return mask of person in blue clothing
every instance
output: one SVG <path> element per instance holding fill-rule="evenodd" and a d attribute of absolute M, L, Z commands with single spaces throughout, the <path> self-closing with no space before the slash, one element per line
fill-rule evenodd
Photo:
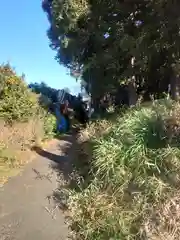
<path fill-rule="evenodd" d="M 59 108 L 58 107 L 55 109 L 57 121 L 57 131 L 62 132 L 66 132 L 67 130 L 67 126 L 65 118 L 62 112 L 62 109 L 61 104 Z"/>
<path fill-rule="evenodd" d="M 69 112 L 68 108 L 69 104 L 68 101 L 64 101 L 66 102 L 60 105 L 60 112 L 63 119 L 63 121 L 65 125 L 66 129 L 65 130 L 67 133 L 70 129 L 70 125 Z"/>
<path fill-rule="evenodd" d="M 69 102 L 67 99 L 64 103 L 63 108 L 63 115 L 66 121 L 67 132 L 68 131 L 70 130 L 70 118 L 69 114 L 70 116 Z"/>

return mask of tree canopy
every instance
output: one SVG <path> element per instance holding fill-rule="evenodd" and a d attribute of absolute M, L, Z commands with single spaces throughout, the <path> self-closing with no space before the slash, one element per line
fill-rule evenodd
<path fill-rule="evenodd" d="M 105 96 L 107 93 L 114 94 L 118 92 L 126 84 L 130 98 L 134 94 L 134 102 L 136 94 L 140 94 L 147 100 L 151 94 L 158 98 L 168 91 L 168 87 L 171 86 L 171 95 L 175 100 L 178 96 L 179 63 L 180 47 L 180 18 L 179 14 L 180 6 L 180 2 L 176 0 L 172 1 L 164 0 L 143 0 L 141 1 L 131 0 L 44 0 L 42 5 L 44 10 L 47 14 L 50 24 L 48 35 L 52 47 L 57 53 L 56 57 L 59 62 L 71 70 L 74 75 L 80 74 L 85 83 L 86 89 L 91 94 L 94 99 Z"/>

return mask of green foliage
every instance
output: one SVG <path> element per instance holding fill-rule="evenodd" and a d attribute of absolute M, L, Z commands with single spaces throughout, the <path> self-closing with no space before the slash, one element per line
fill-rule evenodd
<path fill-rule="evenodd" d="M 30 117 L 36 113 L 38 106 L 38 100 L 37 96 L 30 91 L 22 78 L 22 77 L 17 76 L 17 74 L 12 69 L 9 65 L 3 65 L 1 66 L 0 67 L 0 83 L 1 87 L 0 92 L 0 117 L 4 119 L 9 122 L 16 121 L 25 121 L 29 119 Z"/>
<path fill-rule="evenodd" d="M 54 116 L 41 107 L 40 104 L 44 105 L 47 109 L 50 101 L 47 97 L 39 96 L 31 91 L 24 81 L 23 77 L 19 77 L 9 64 L 0 66 L 0 83 L 1 87 L 0 92 L 0 117 L 4 120 L 9 123 L 22 122 L 27 122 L 31 119 L 36 118 L 40 118 L 43 123 L 44 127 L 44 134 L 46 139 L 53 136 L 55 129 L 55 125 L 56 121 Z"/>
<path fill-rule="evenodd" d="M 42 95 L 38 96 L 30 90 L 24 81 L 23 78 L 18 76 L 8 63 L 5 65 L 0 66 L 0 82 L 1 86 L 0 105 L 0 117 L 10 123 L 14 122 L 14 121 L 18 122 L 27 121 L 35 116 L 39 116 L 44 123 L 44 133 L 47 138 L 52 136 L 54 132 L 55 128 L 55 123 L 56 121 L 54 116 L 45 110 L 43 110 L 39 103 L 48 108 L 51 101 L 46 97 Z"/>
<path fill-rule="evenodd" d="M 179 126 L 179 119 L 176 119 L 179 109 L 179 104 L 174 105 L 172 102 L 161 102 L 156 102 L 152 105 L 147 107 L 140 107 L 129 110 L 125 113 L 123 117 L 118 117 L 104 134 L 100 136 L 96 135 L 94 140 L 95 146 L 93 153 L 92 170 L 94 178 L 88 187 L 84 189 L 80 186 L 81 192 L 72 191 L 70 195 L 69 206 L 72 216 L 72 228 L 77 239 L 91 240 L 96 239 L 114 239 L 124 240 L 147 239 L 156 239 L 154 234 L 155 229 L 151 229 L 152 224 L 156 225 L 156 235 L 166 232 L 170 235 L 176 227 L 176 223 L 169 228 L 170 223 L 164 220 L 160 211 L 166 201 L 170 201 L 172 196 L 176 193 L 179 185 L 180 173 L 180 143 L 179 139 L 180 133 L 177 126 Z M 152 238 L 148 238 L 148 234 L 152 234 Z M 147 230 L 147 224 L 150 230 Z"/>
<path fill-rule="evenodd" d="M 57 51 L 57 60 L 62 64 L 71 69 L 75 76 L 80 75 L 87 84 L 86 88 L 95 100 L 98 96 L 103 96 L 107 93 L 114 93 L 122 83 L 121 79 L 127 84 L 132 81 L 132 76 L 135 76 L 136 89 L 138 93 L 142 93 L 145 99 L 152 93 L 157 98 L 161 97 L 161 94 L 168 91 L 168 85 L 171 84 L 172 92 L 175 90 L 171 80 L 174 79 L 174 84 L 179 70 L 179 46 L 180 40 L 179 31 L 180 19 L 178 11 L 180 4 L 178 1 L 172 2 L 162 0 L 146 1 L 139 2 L 130 0 L 92 1 L 86 0 L 82 1 L 78 0 L 69 1 L 47 0 L 43 0 L 43 9 L 47 13 L 50 24 L 50 28 L 48 34 L 52 48 Z M 134 56 L 136 64 L 132 67 L 131 61 Z"/>
<path fill-rule="evenodd" d="M 56 126 L 56 117 L 53 115 L 49 113 L 45 115 L 44 120 L 44 130 L 45 138 L 53 138 L 51 137 L 55 136 Z"/>

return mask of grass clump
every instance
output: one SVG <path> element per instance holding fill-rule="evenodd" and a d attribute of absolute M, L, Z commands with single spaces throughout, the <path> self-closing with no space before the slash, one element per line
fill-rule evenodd
<path fill-rule="evenodd" d="M 139 107 L 129 110 L 122 116 L 117 118 L 106 130 L 103 134 L 91 134 L 89 141 L 93 141 L 94 147 L 91 165 L 91 174 L 93 178 L 88 186 L 79 192 L 72 191 L 69 200 L 69 208 L 71 211 L 72 227 L 75 239 L 98 240 L 102 239 L 107 240 L 161 239 L 165 236 L 170 239 L 180 239 L 180 228 L 177 228 L 177 220 L 179 215 L 177 202 L 180 183 L 180 131 L 179 104 L 168 101 L 154 102 L 151 106 L 145 107 Z M 173 225 L 171 219 L 172 215 L 175 220 Z M 166 211 L 162 210 L 166 207 Z"/>

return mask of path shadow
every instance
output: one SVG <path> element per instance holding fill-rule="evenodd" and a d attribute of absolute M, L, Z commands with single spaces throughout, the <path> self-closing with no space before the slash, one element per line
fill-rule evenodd
<path fill-rule="evenodd" d="M 48 201 L 52 201 L 56 208 L 58 208 L 65 213 L 65 218 L 69 223 L 68 210 L 68 204 L 69 194 L 71 191 L 80 192 L 90 184 L 92 178 L 90 173 L 91 166 L 92 152 L 91 143 L 88 141 L 79 141 L 79 137 L 80 131 L 79 129 L 75 128 L 70 135 L 60 136 L 57 138 L 59 141 L 57 152 L 53 153 L 47 150 L 45 150 L 39 147 L 34 147 L 33 150 L 39 155 L 50 160 L 49 166 L 50 170 L 56 173 L 57 188 L 52 190 L 51 194 L 47 196 Z M 41 176 L 37 172 L 37 178 L 43 179 L 46 177 L 48 181 L 50 176 Z M 89 147 L 88 154 L 84 151 L 85 145 Z"/>
<path fill-rule="evenodd" d="M 34 151 L 39 155 L 52 161 L 56 163 L 60 164 L 68 157 L 66 156 L 60 156 L 56 154 L 49 152 L 41 148 L 41 147 L 36 146 L 31 149 Z"/>
<path fill-rule="evenodd" d="M 56 163 L 61 164 L 61 162 L 67 158 L 68 151 L 70 150 L 72 144 L 71 140 L 72 136 L 70 135 L 65 135 L 61 137 L 58 137 L 57 135 L 56 139 L 57 139 L 61 142 L 63 142 L 63 144 L 59 144 L 59 149 L 56 150 L 61 150 L 61 156 L 60 154 L 56 154 L 43 149 L 42 147 L 38 146 L 33 146 L 31 149 L 31 150 L 36 152 L 36 153 L 44 158 L 46 158 L 51 161 Z M 61 146 L 62 145 L 64 146 Z"/>
<path fill-rule="evenodd" d="M 56 172 L 59 178 L 59 175 L 61 172 L 66 180 L 69 179 L 70 171 L 68 164 L 69 157 L 68 155 L 71 150 L 72 146 L 72 136 L 70 135 L 66 135 L 64 136 L 56 138 L 59 140 L 59 144 L 57 144 L 56 149 L 54 149 L 57 154 L 53 152 L 52 148 L 51 151 L 47 150 L 45 150 L 41 147 L 37 146 L 34 146 L 31 150 L 37 153 L 37 154 L 45 159 L 50 160 L 49 164 L 49 168 L 52 170 L 56 171 Z M 32 169 L 36 175 L 36 179 L 43 179 L 46 177 L 40 173 L 35 169 Z"/>
<path fill-rule="evenodd" d="M 71 147 L 66 154 L 67 154 L 68 161 L 66 161 L 67 165 L 64 169 L 59 165 L 55 165 L 51 164 L 51 168 L 53 168 L 57 173 L 59 183 L 57 188 L 55 189 L 54 189 L 52 197 L 61 210 L 66 212 L 67 214 L 68 206 L 69 193 L 73 191 L 77 192 L 77 193 L 82 191 L 82 189 L 85 189 L 91 182 L 93 177 L 90 173 L 91 168 L 92 152 L 91 144 L 89 141 L 81 142 L 79 140 L 79 132 L 75 132 L 71 137 L 71 143 L 72 143 Z M 90 147 L 87 155 L 84 151 L 85 147 L 84 145 L 88 145 Z"/>

